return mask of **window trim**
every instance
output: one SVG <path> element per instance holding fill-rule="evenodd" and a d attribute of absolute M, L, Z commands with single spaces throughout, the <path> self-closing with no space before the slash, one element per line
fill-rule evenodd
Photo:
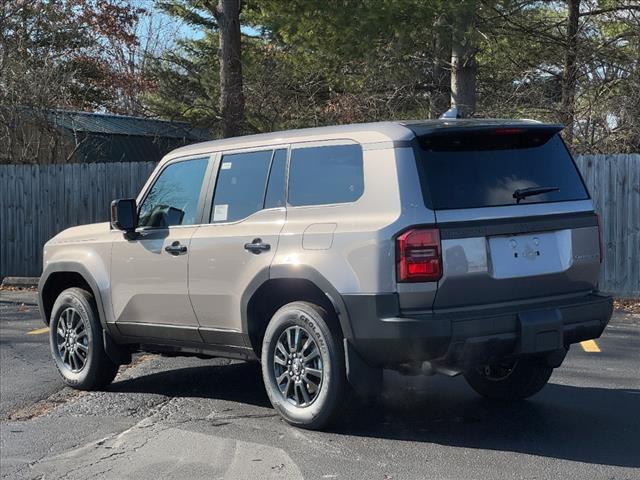
<path fill-rule="evenodd" d="M 263 199 L 263 206 L 262 210 L 269 210 L 279 208 L 286 208 L 287 197 L 288 179 L 288 166 L 290 155 L 290 149 L 274 149 L 273 151 L 268 173 L 265 185 Z M 273 173 L 274 162 L 276 157 L 276 152 L 279 150 L 285 150 L 284 169 L 284 205 L 281 207 L 273 207 L 265 208 L 265 204 L 267 199 L 267 194 L 272 173 Z"/>
<path fill-rule="evenodd" d="M 291 143 L 255 147 L 239 148 L 228 150 L 219 150 L 211 154 L 212 162 L 211 175 L 208 181 L 208 185 L 203 215 L 201 219 L 202 225 L 207 226 L 230 225 L 238 224 L 248 219 L 261 212 L 286 210 L 286 202 L 287 188 L 285 190 L 285 206 L 279 207 L 264 208 L 264 202 L 270 174 L 276 150 L 286 150 L 287 154 L 285 169 L 285 176 L 286 188 L 288 185 L 288 167 L 290 155 Z M 259 152 L 268 150 L 272 151 L 267 178 L 265 182 L 262 202 L 263 208 L 254 212 L 247 216 L 233 221 L 217 222 L 212 222 L 213 210 L 213 204 L 217 183 L 223 156 L 230 155 Z"/>
<path fill-rule="evenodd" d="M 287 162 L 286 189 L 286 205 L 287 209 L 294 209 L 323 208 L 338 207 L 350 205 L 354 205 L 360 202 L 364 196 L 366 191 L 364 149 L 363 144 L 352 140 L 344 139 L 334 139 L 330 140 L 305 142 L 291 145 Z M 362 163 L 362 169 L 363 189 L 359 196 L 354 200 L 346 202 L 337 202 L 321 204 L 303 205 L 294 205 L 290 204 L 289 199 L 290 165 L 294 149 L 299 149 L 338 146 L 344 145 L 355 145 L 360 147 Z"/>
<path fill-rule="evenodd" d="M 209 153 L 175 158 L 165 163 L 148 181 L 139 194 L 136 200 L 136 211 L 137 221 L 139 220 L 140 208 L 146 199 L 154 185 L 166 169 L 170 166 L 178 163 L 197 160 L 206 160 L 207 162 L 199 195 L 196 213 L 196 223 L 187 225 L 173 225 L 166 227 L 138 226 L 135 231 L 139 233 L 154 231 L 158 231 L 194 227 L 201 225 L 203 220 L 205 197 L 207 189 L 207 182 L 211 175 L 212 161 L 212 155 Z"/>
<path fill-rule="evenodd" d="M 276 153 L 276 150 L 274 149 L 271 154 L 271 158 L 270 158 L 266 176 L 263 188 L 262 202 L 262 206 L 261 210 L 265 210 L 265 205 L 268 187 L 271 176 L 274 161 Z"/>

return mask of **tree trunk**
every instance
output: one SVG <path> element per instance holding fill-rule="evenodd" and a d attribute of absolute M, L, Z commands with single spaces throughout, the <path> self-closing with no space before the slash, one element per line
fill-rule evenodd
<path fill-rule="evenodd" d="M 575 108 L 575 99 L 578 67 L 577 62 L 578 38 L 580 6 L 581 0 L 567 0 L 568 14 L 566 43 L 565 50 L 565 61 L 562 80 L 561 117 L 566 128 L 564 132 L 565 140 L 570 147 L 573 142 L 574 134 Z"/>
<path fill-rule="evenodd" d="M 472 30 L 476 14 L 476 0 L 471 0 L 462 3 L 458 11 L 454 12 L 451 55 L 451 106 L 456 107 L 460 116 L 464 118 L 472 116 L 476 108 L 476 84 L 477 76 L 476 47 Z"/>
<path fill-rule="evenodd" d="M 220 32 L 220 84 L 221 88 L 220 101 L 220 106 L 222 118 L 222 134 L 224 138 L 240 135 L 244 128 L 244 111 L 245 103 L 243 91 L 243 84 L 241 58 L 241 38 L 239 14 L 240 10 L 240 0 L 219 0 L 216 17 Z"/>
<path fill-rule="evenodd" d="M 434 47 L 433 75 L 432 90 L 430 109 L 430 118 L 437 118 L 449 108 L 451 95 L 451 69 L 450 65 L 451 55 L 451 29 L 446 20 L 445 16 L 441 15 L 435 23 L 436 33 Z"/>

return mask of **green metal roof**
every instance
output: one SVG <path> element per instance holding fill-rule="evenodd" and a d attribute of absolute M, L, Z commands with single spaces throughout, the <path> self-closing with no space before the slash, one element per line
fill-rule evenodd
<path fill-rule="evenodd" d="M 206 130 L 195 128 L 184 122 L 172 122 L 154 119 L 97 113 L 55 110 L 47 114 L 50 123 L 61 130 L 65 136 L 70 136 L 77 146 L 71 162 L 120 162 L 159 161 L 167 152 L 183 146 L 212 138 Z"/>
<path fill-rule="evenodd" d="M 53 110 L 48 115 L 49 119 L 52 124 L 58 127 L 74 131 L 106 134 L 111 135 L 128 135 L 191 139 L 197 141 L 209 139 L 210 135 L 206 130 L 195 128 L 184 122 L 174 122 L 147 118 L 98 113 L 60 110 Z"/>

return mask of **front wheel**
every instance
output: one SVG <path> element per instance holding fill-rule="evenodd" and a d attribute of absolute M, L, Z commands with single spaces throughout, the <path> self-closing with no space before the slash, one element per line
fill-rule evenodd
<path fill-rule="evenodd" d="M 57 368 L 65 384 L 74 388 L 84 390 L 93 390 L 101 388 L 112 382 L 118 372 L 118 365 L 112 362 L 105 352 L 103 345 L 103 333 L 96 309 L 95 301 L 92 295 L 85 290 L 78 288 L 69 288 L 61 293 L 56 300 L 52 309 L 50 327 L 50 342 L 51 352 Z"/>
<path fill-rule="evenodd" d="M 340 337 L 334 326 L 333 320 L 323 308 L 307 302 L 293 302 L 282 307 L 275 313 L 267 327 L 263 341 L 261 358 L 263 378 L 268 396 L 273 406 L 287 422 L 295 426 L 310 429 L 320 429 L 327 425 L 338 411 L 344 394 L 346 384 L 344 356 Z"/>
<path fill-rule="evenodd" d="M 530 360 L 519 360 L 508 364 L 488 365 L 472 368 L 464 372 L 464 376 L 468 384 L 479 394 L 488 398 L 502 400 L 517 400 L 527 398 L 539 392 L 547 383 L 553 371 L 552 367 L 538 364 Z"/>

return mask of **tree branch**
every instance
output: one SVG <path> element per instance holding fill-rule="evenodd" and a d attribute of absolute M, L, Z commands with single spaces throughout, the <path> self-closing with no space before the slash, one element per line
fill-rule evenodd
<path fill-rule="evenodd" d="M 626 6 L 618 6 L 599 9 L 594 10 L 586 12 L 583 12 L 579 14 L 580 17 L 589 16 L 593 16 L 607 13 L 611 13 L 621 11 L 631 11 L 633 10 L 640 11 L 640 5 L 628 5 Z"/>

